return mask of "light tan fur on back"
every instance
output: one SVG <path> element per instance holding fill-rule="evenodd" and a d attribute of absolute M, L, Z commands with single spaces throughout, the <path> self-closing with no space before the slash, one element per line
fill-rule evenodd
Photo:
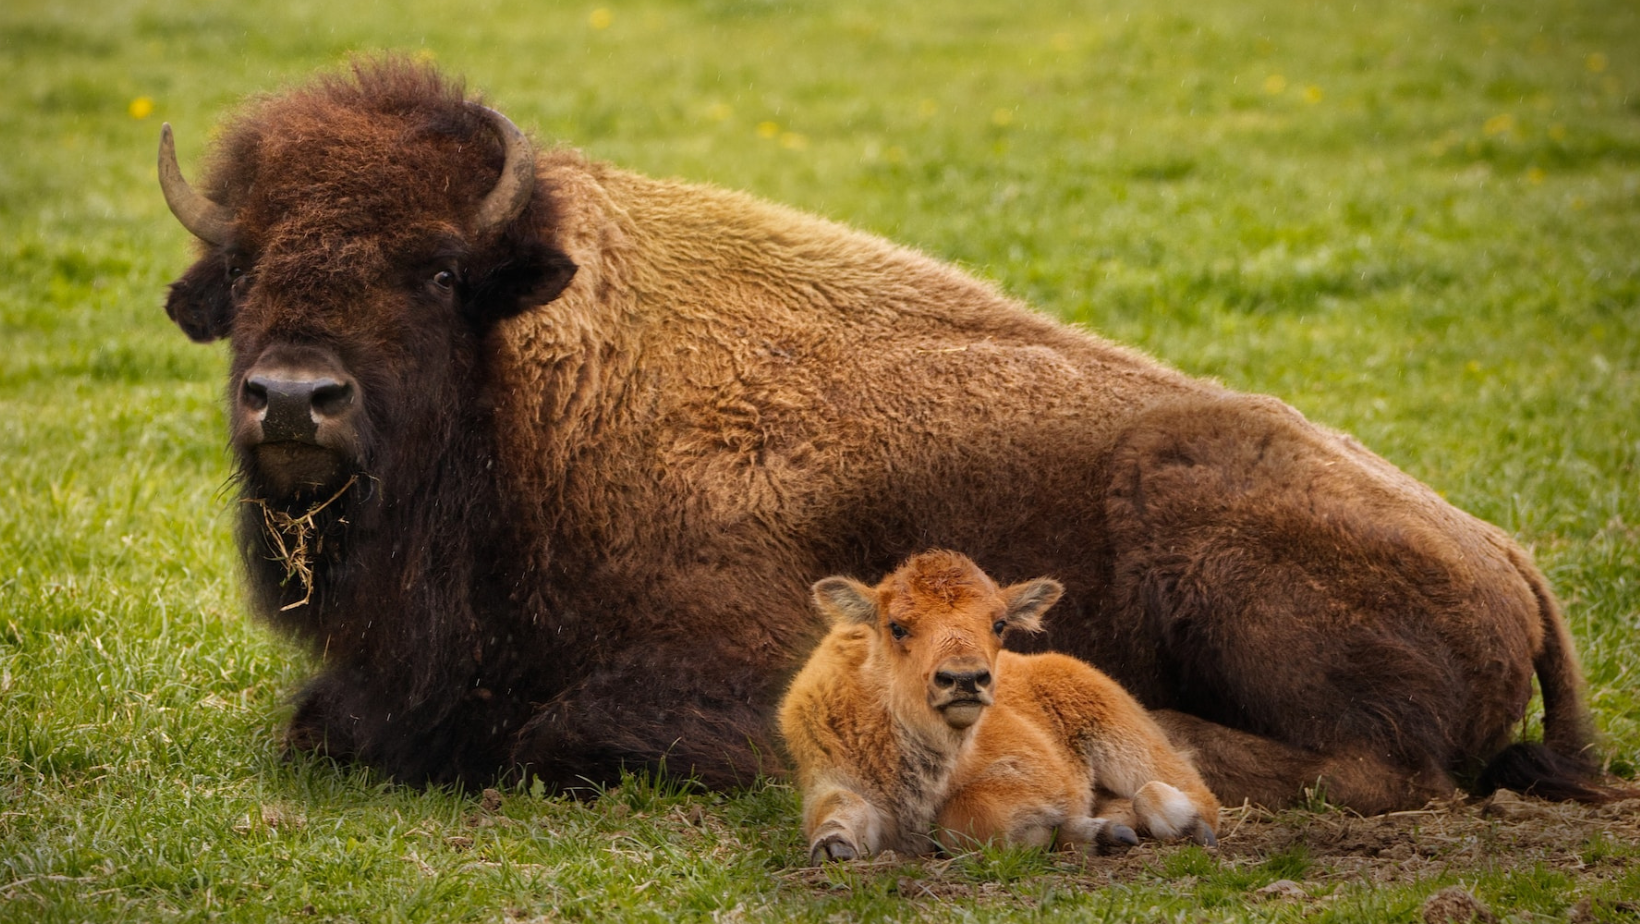
<path fill-rule="evenodd" d="M 1136 841 L 1130 826 L 1152 836 L 1214 842 L 1219 803 L 1140 705 L 1115 682 L 1081 661 L 1059 654 L 1022 655 L 1000 650 L 1002 636 L 1010 627 L 1031 631 L 1061 592 L 1056 582 L 1042 580 L 1000 589 L 969 560 L 953 552 L 918 555 L 873 589 L 836 577 L 815 584 L 816 601 L 838 621 L 794 680 L 779 713 L 804 800 L 804 827 L 814 862 L 868 856 L 887 849 L 914 853 L 990 840 L 1038 846 L 1083 844 L 1106 850 Z M 1119 800 L 1096 813 L 1096 792 Z"/>

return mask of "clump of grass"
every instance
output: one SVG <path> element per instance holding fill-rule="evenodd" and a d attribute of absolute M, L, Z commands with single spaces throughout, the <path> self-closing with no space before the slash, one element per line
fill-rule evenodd
<path fill-rule="evenodd" d="M 327 499 L 312 506 L 298 516 L 276 508 L 260 498 L 243 498 L 242 503 L 259 507 L 272 552 L 272 559 L 282 564 L 286 571 L 284 584 L 297 579 L 304 590 L 304 597 L 280 608 L 287 611 L 309 604 L 314 588 L 312 557 L 322 551 L 323 535 L 315 536 L 317 529 L 316 516 L 341 498 L 357 483 L 358 476 L 354 475 Z"/>

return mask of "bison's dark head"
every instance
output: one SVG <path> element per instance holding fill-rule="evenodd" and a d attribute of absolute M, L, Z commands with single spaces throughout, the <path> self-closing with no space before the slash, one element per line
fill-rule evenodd
<path fill-rule="evenodd" d="M 255 104 L 228 129 L 200 192 L 188 187 L 177 166 L 168 125 L 161 134 L 160 177 L 167 202 L 181 223 L 205 243 L 203 257 L 172 285 L 166 312 L 195 341 L 231 338 L 233 358 L 229 392 L 233 442 L 249 495 L 286 507 L 300 506 L 334 492 L 356 474 L 381 482 L 396 465 L 430 473 L 472 420 L 470 404 L 481 399 L 483 338 L 494 322 L 557 297 L 576 269 L 548 238 L 553 224 L 548 198 L 536 189 L 534 155 L 526 138 L 506 118 L 473 102 L 429 69 L 391 60 L 357 65 L 351 74 Z"/>

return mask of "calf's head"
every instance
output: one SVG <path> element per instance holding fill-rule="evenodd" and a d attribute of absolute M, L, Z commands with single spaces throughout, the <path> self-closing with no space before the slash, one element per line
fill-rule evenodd
<path fill-rule="evenodd" d="M 817 606 L 835 619 L 873 627 L 873 651 L 866 669 L 882 672 L 897 719 L 916 725 L 962 731 L 974 725 L 994 699 L 996 660 L 1008 630 L 1041 631 L 1041 614 L 1056 602 L 1064 590 L 1057 582 L 1044 578 L 1002 588 L 964 555 L 936 550 L 913 557 L 874 588 L 844 577 L 825 578 L 812 587 Z"/>
<path fill-rule="evenodd" d="M 201 258 L 171 287 L 166 312 L 195 341 L 231 338 L 232 364 L 229 394 L 233 443 L 249 493 L 278 502 L 323 496 L 359 473 L 381 482 L 395 465 L 429 472 L 472 420 L 482 369 L 482 341 L 495 321 L 551 300 L 568 285 L 576 268 L 545 236 L 553 226 L 548 197 L 536 188 L 534 155 L 527 139 L 505 118 L 466 99 L 460 88 L 417 64 L 390 60 L 356 64 L 350 73 L 256 103 L 228 128 L 199 192 L 188 185 L 178 169 L 169 126 L 162 131 L 159 166 L 162 189 L 175 216 L 204 244 Z"/>

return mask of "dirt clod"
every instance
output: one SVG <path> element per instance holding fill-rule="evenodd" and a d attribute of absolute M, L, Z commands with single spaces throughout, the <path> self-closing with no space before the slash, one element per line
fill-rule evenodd
<path fill-rule="evenodd" d="M 1468 891 L 1460 886 L 1450 886 L 1435 893 L 1423 904 L 1422 915 L 1426 924 L 1468 924 L 1473 921 L 1482 924 L 1495 924 L 1497 917 Z"/>
<path fill-rule="evenodd" d="M 1256 890 L 1253 895 L 1260 900 L 1270 900 L 1284 898 L 1294 898 L 1301 899 L 1310 897 L 1308 893 L 1299 883 L 1289 879 L 1280 879 Z"/>
<path fill-rule="evenodd" d="M 1547 812 L 1549 804 L 1527 799 L 1509 790 L 1499 790 L 1487 800 L 1482 809 L 1482 814 L 1508 821 L 1523 821 L 1544 816 Z"/>

